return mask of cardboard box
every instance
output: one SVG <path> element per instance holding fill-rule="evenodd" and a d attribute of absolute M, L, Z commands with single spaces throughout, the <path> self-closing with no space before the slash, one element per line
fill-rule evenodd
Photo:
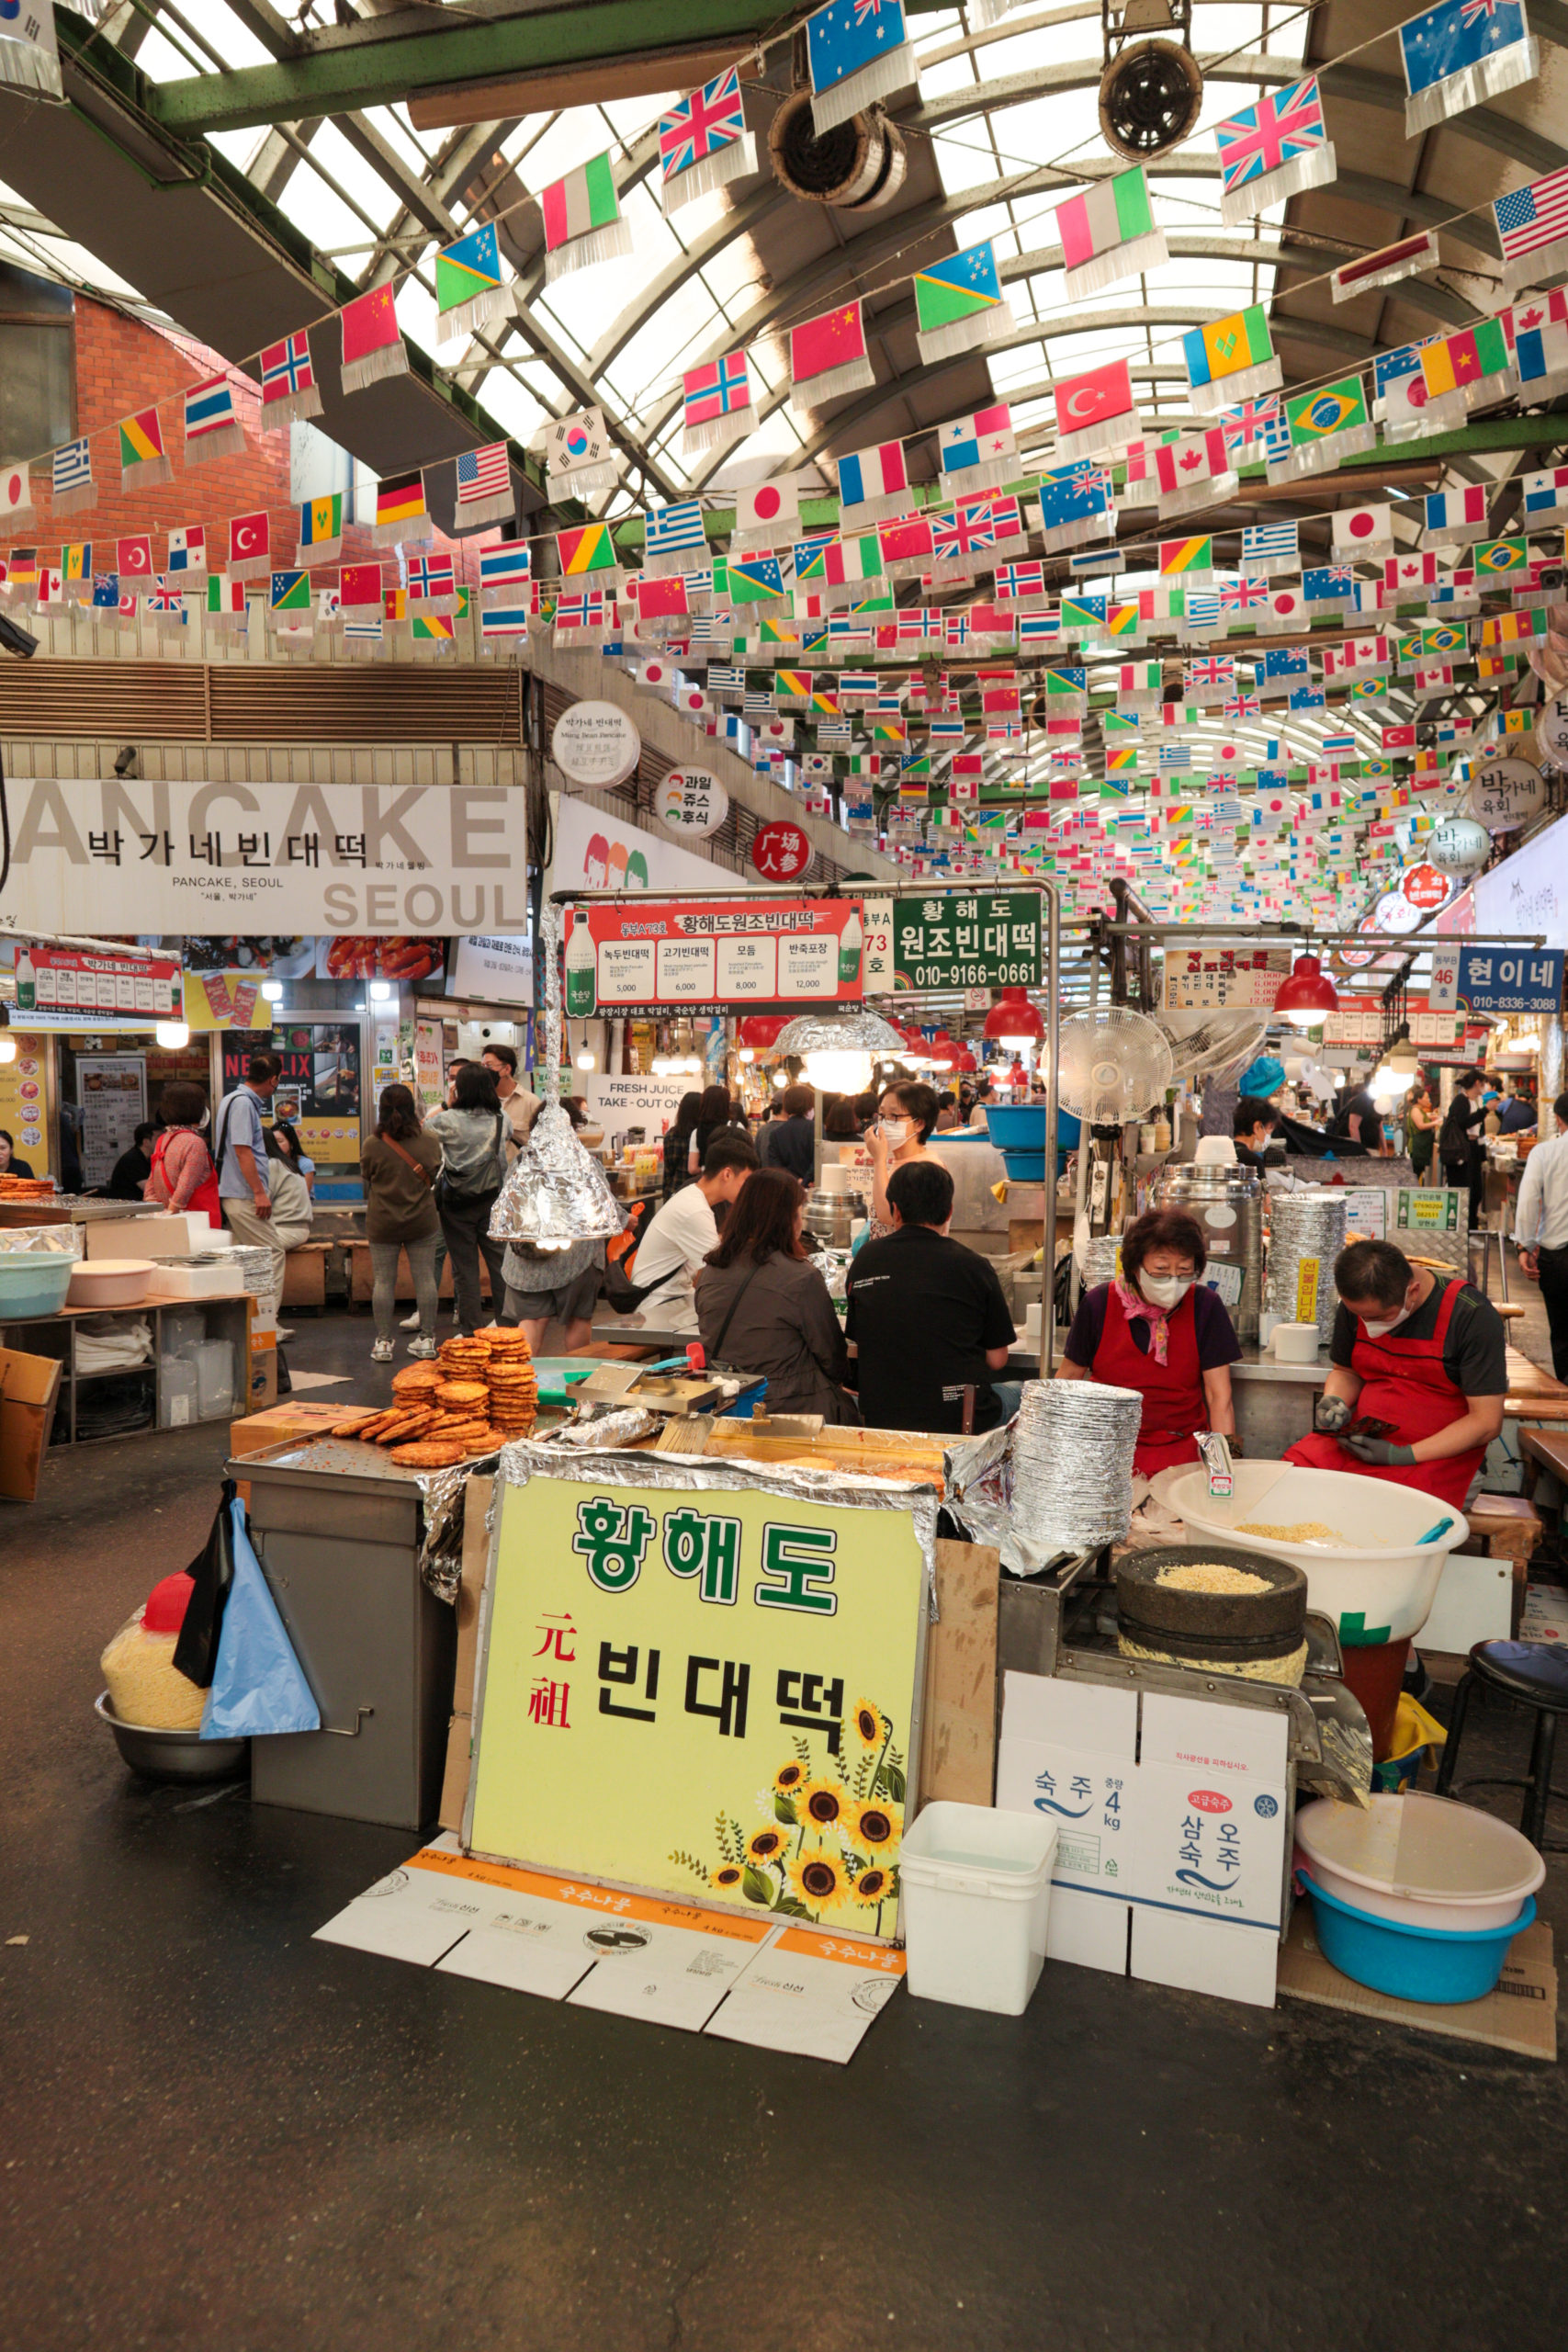
<path fill-rule="evenodd" d="M 62 1372 L 62 1361 L 0 1347 L 0 1498 L 28 1502 L 35 1500 L 48 1446 Z"/>
<path fill-rule="evenodd" d="M 287 1398 L 266 1410 L 232 1420 L 230 1445 L 231 1456 L 244 1456 L 276 1445 L 322 1434 L 326 1430 L 357 1413 L 368 1419 L 378 1408 L 373 1406 L 362 1407 L 299 1402 Z"/>
<path fill-rule="evenodd" d="M 1137 1765 L 1138 1694 L 1133 1690 L 1009 1671 L 1005 1677 L 1002 1731 L 998 1760 L 996 1804 L 999 1809 L 1038 1811 L 1056 1823 L 1058 1834 L 1047 1935 L 1047 1957 L 1126 1973 L 1129 1910 L 1124 1893 L 1139 1787 Z"/>
<path fill-rule="evenodd" d="M 1474 2041 L 1552 2064 L 1556 2058 L 1557 1986 L 1551 1927 L 1540 1919 L 1513 1939 L 1496 1988 L 1479 2001 L 1448 2005 L 1420 2004 L 1371 1990 L 1346 1977 L 1323 1957 L 1315 1939 L 1310 1901 L 1297 1904 L 1279 1960 L 1279 1991 L 1282 1996 L 1416 2030 Z"/>
<path fill-rule="evenodd" d="M 86 1259 L 141 1259 L 157 1261 L 192 1256 L 195 1247 L 186 1214 L 169 1214 L 88 1222 L 83 1227 Z"/>
<path fill-rule="evenodd" d="M 438 1818 L 443 1828 L 459 1836 L 470 1773 L 471 1710 L 477 1662 L 479 1606 L 487 1570 L 490 1539 L 486 1520 L 494 1488 L 493 1477 L 473 1474 L 466 1480 L 464 1533 L 460 1587 L 457 1601 L 457 1647 L 453 1712 L 449 1726 L 446 1770 Z"/>

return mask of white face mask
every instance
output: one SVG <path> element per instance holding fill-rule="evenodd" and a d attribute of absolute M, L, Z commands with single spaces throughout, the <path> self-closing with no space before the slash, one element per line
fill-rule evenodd
<path fill-rule="evenodd" d="M 880 1133 L 891 1150 L 897 1150 L 902 1148 L 910 1132 L 910 1123 L 906 1120 L 885 1118 L 880 1121 Z"/>
<path fill-rule="evenodd" d="M 1193 1284 L 1193 1279 L 1176 1276 L 1156 1277 L 1142 1272 L 1138 1278 L 1140 1292 L 1147 1302 L 1167 1310 L 1175 1308 Z"/>
<path fill-rule="evenodd" d="M 1398 1314 L 1386 1320 L 1364 1321 L 1362 1328 L 1368 1339 L 1376 1339 L 1390 1333 L 1404 1321 L 1414 1310 L 1404 1306 Z"/>

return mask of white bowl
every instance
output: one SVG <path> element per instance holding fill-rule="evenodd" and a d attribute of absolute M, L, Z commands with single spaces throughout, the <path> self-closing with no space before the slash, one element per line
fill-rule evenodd
<path fill-rule="evenodd" d="M 1465 1933 L 1506 1926 L 1544 1881 L 1546 1861 L 1517 1830 L 1472 1806 L 1423 1792 L 1372 1795 L 1368 1811 L 1320 1798 L 1300 1807 L 1295 1823 L 1295 1838 L 1315 1881 L 1333 1895 L 1376 1917 L 1431 1929 Z"/>
<path fill-rule="evenodd" d="M 1334 1619 L 1343 1646 L 1355 1647 L 1398 1641 L 1417 1634 L 1428 1615 L 1449 1553 L 1469 1534 L 1464 1514 L 1416 1489 L 1389 1481 L 1264 1460 L 1241 1460 L 1235 1463 L 1235 1491 L 1228 1500 L 1211 1498 L 1202 1471 L 1186 1473 L 1170 1489 L 1168 1507 L 1184 1521 L 1189 1541 L 1207 1536 L 1295 1562 L 1308 1577 L 1308 1607 Z M 1241 1531 L 1246 1522 L 1260 1520 L 1275 1525 L 1318 1521 L 1346 1533 L 1342 1547 L 1315 1542 L 1284 1543 Z M 1420 1543 L 1434 1528 L 1440 1531 L 1430 1543 Z"/>
<path fill-rule="evenodd" d="M 71 1306 L 103 1308 L 138 1305 L 144 1301 L 154 1269 L 152 1261 L 100 1259 L 77 1261 L 73 1271 L 66 1300 Z"/>

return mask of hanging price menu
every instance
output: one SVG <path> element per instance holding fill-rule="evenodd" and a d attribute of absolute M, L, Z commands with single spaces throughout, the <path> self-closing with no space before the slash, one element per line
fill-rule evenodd
<path fill-rule="evenodd" d="M 573 1018 L 602 1011 L 643 1007 L 705 1009 L 803 1002 L 859 1002 L 863 995 L 863 928 L 859 902 L 847 900 L 750 902 L 740 900 L 599 905 L 567 910 L 566 1010 Z"/>

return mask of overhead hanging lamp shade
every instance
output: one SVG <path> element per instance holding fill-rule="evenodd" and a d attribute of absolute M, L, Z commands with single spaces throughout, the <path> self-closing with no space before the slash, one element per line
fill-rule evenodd
<path fill-rule="evenodd" d="M 902 1056 L 905 1043 L 897 1029 L 876 1013 L 864 1010 L 840 1014 L 807 1013 L 788 1021 L 774 1042 L 778 1053 L 804 1058 L 807 1080 L 825 1091 L 859 1091 L 869 1083 L 874 1060 L 887 1055 Z"/>
<path fill-rule="evenodd" d="M 1273 1008 L 1275 1014 L 1302 1028 L 1314 1027 L 1339 1010 L 1339 998 L 1333 983 L 1323 971 L 1318 958 L 1309 954 L 1298 957 L 1292 973 L 1280 990 Z"/>
<path fill-rule="evenodd" d="M 997 1001 L 986 1015 L 981 1035 L 1014 1048 L 1044 1041 L 1045 1021 L 1036 1007 L 1031 1003 L 1026 988 L 1011 986 L 1000 989 Z"/>

